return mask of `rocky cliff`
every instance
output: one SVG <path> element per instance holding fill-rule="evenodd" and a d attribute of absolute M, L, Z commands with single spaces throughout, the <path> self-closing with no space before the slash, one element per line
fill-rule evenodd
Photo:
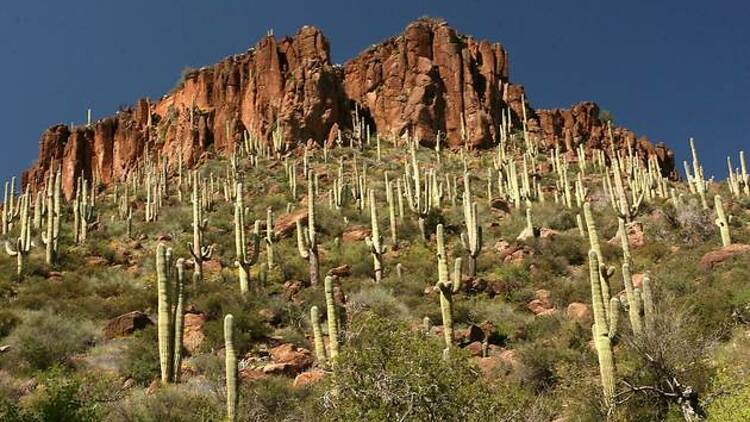
<path fill-rule="evenodd" d="M 439 131 L 453 148 L 467 142 L 472 148 L 493 145 L 504 109 L 511 109 L 513 121 L 519 123 L 525 106 L 529 131 L 544 146 L 560 145 L 565 151 L 572 151 L 583 142 L 587 148 L 609 148 L 605 122 L 600 121 L 598 105 L 588 102 L 579 103 L 569 109 L 535 110 L 528 105 L 522 86 L 511 83 L 508 74 L 508 54 L 500 44 L 477 40 L 458 33 L 444 22 L 436 20 L 419 20 L 407 26 L 403 34 L 371 47 L 340 67 L 331 63 L 328 41 L 317 28 L 305 26 L 295 36 L 277 40 L 272 36 L 265 37 L 253 48 L 242 54 L 228 57 L 217 64 L 188 73 L 179 87 L 156 102 L 143 99 L 134 106 L 87 126 L 70 127 L 62 125 L 52 126 L 41 135 L 39 160 L 23 175 L 24 182 L 35 188 L 40 186 L 53 168 L 62 166 L 64 192 L 68 198 L 73 196 L 76 176 L 95 177 L 105 184 L 123 180 L 149 152 L 176 161 L 179 153 L 187 165 L 193 164 L 210 146 L 218 153 L 230 152 L 245 130 L 267 141 L 278 124 L 287 143 L 322 142 L 351 127 L 351 114 L 356 106 L 374 131 L 384 136 L 416 136 L 424 145 L 433 143 Z M 626 149 L 628 144 L 643 156 L 656 155 L 666 175 L 674 175 L 673 153 L 663 145 L 656 145 L 624 128 L 614 128 L 615 148 Z"/>

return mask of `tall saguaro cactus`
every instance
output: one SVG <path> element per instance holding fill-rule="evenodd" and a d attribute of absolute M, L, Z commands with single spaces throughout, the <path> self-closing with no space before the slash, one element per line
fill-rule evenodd
<path fill-rule="evenodd" d="M 729 228 L 728 221 L 725 213 L 723 207 L 721 196 L 718 194 L 714 196 L 715 210 L 717 217 L 715 220 L 715 224 L 719 227 L 721 237 L 722 245 L 724 247 L 728 246 L 732 243 Z"/>
<path fill-rule="evenodd" d="M 612 342 L 616 334 L 619 316 L 619 302 L 617 298 L 612 298 L 607 308 L 604 299 L 600 277 L 601 268 L 597 253 L 590 249 L 589 258 L 590 281 L 592 296 L 592 306 L 594 317 L 594 323 L 592 327 L 592 333 L 599 362 L 601 380 L 604 398 L 606 405 L 611 407 L 614 403 L 615 389 L 615 366 Z"/>
<path fill-rule="evenodd" d="M 161 373 L 161 382 L 166 383 L 172 383 L 179 379 L 179 373 L 181 362 L 182 336 L 183 323 L 184 259 L 178 259 L 176 266 L 176 278 L 172 266 L 172 250 L 160 243 L 157 247 L 156 255 L 158 314 L 157 319 L 158 343 Z"/>
<path fill-rule="evenodd" d="M 240 283 L 240 290 L 243 297 L 249 292 L 249 275 L 250 267 L 256 263 L 258 259 L 260 247 L 260 221 L 256 220 L 254 224 L 253 237 L 253 248 L 252 255 L 248 257 L 247 250 L 247 244 L 245 230 L 245 209 L 243 195 L 243 186 L 241 182 L 236 184 L 235 212 L 234 216 L 235 230 L 235 253 L 236 257 L 235 264 L 238 270 L 238 276 Z"/>
<path fill-rule="evenodd" d="M 311 285 L 317 285 L 319 278 L 319 268 L 318 245 L 317 235 L 315 223 L 315 198 L 313 186 L 313 178 L 308 178 L 308 194 L 307 198 L 308 216 L 308 225 L 306 229 L 303 229 L 299 218 L 296 222 L 296 227 L 298 252 L 302 258 L 308 260 L 309 264 L 309 280 Z"/>
<path fill-rule="evenodd" d="M 449 276 L 448 260 L 445 249 L 443 233 L 444 229 L 442 224 L 437 225 L 437 254 L 438 280 L 433 290 L 440 292 L 440 300 L 443 325 L 443 330 L 446 346 L 444 350 L 444 358 L 447 358 L 453 345 L 453 295 L 459 292 L 461 287 L 462 267 L 462 262 L 461 258 L 456 258 L 452 277 Z"/>
<path fill-rule="evenodd" d="M 476 261 L 482 249 L 482 229 L 478 222 L 477 211 L 477 203 L 471 201 L 470 185 L 468 172 L 464 172 L 464 187 L 463 206 L 464 218 L 466 229 L 461 235 L 462 244 L 469 254 L 468 267 L 468 276 L 476 276 Z"/>
<path fill-rule="evenodd" d="M 46 191 L 47 198 L 46 229 L 41 235 L 42 241 L 45 246 L 45 258 L 47 265 L 52 265 L 56 263 L 59 255 L 59 236 L 61 213 L 61 174 L 59 170 L 54 175 L 50 173 L 49 179 Z"/>
<path fill-rule="evenodd" d="M 17 258 L 17 277 L 20 282 L 23 278 L 24 274 L 25 260 L 26 256 L 30 253 L 32 246 L 34 246 L 31 240 L 31 220 L 29 211 L 31 194 L 28 192 L 22 196 L 21 199 L 20 223 L 21 223 L 20 235 L 17 239 L 16 244 L 16 248 L 14 251 L 9 241 L 5 242 L 6 251 L 9 256 Z"/>
<path fill-rule="evenodd" d="M 327 320 L 329 340 L 329 357 L 333 364 L 339 352 L 338 335 L 338 320 L 336 304 L 333 289 L 333 284 L 335 280 L 333 276 L 326 276 L 324 283 L 324 288 L 327 312 Z"/>
<path fill-rule="evenodd" d="M 320 323 L 320 319 L 319 310 L 317 306 L 312 306 L 310 310 L 311 326 L 312 326 L 314 342 L 315 351 L 318 362 L 322 364 L 326 361 L 326 355 L 322 332 Z"/>
<path fill-rule="evenodd" d="M 383 242 L 383 238 L 380 233 L 377 214 L 377 206 L 375 200 L 374 190 L 370 189 L 368 192 L 368 199 L 370 207 L 371 231 L 372 229 L 371 236 L 366 237 L 365 241 L 373 257 L 374 273 L 375 281 L 379 283 L 382 279 L 383 269 L 383 255 L 385 251 L 385 247 Z"/>
<path fill-rule="evenodd" d="M 233 315 L 227 314 L 224 319 L 225 355 L 225 364 L 227 411 L 227 420 L 231 422 L 236 421 L 236 410 L 238 402 L 238 367 L 237 356 L 233 340 L 234 336 L 233 329 Z"/>
<path fill-rule="evenodd" d="M 194 265 L 194 273 L 193 275 L 194 281 L 202 281 L 203 277 L 203 262 L 211 259 L 213 252 L 213 246 L 203 246 L 203 236 L 208 224 L 208 220 L 203 218 L 203 212 L 199 190 L 200 180 L 197 171 L 193 171 L 193 185 L 192 198 L 193 220 L 192 226 L 193 228 L 193 241 L 187 244 L 190 252 L 193 257 Z"/>
<path fill-rule="evenodd" d="M 584 212 L 591 249 L 596 253 L 598 265 L 601 292 L 605 309 L 609 312 L 610 293 L 609 280 L 612 276 L 615 270 L 614 267 L 607 267 L 603 262 L 603 257 L 598 235 L 597 226 L 592 213 L 590 203 L 586 202 L 584 205 Z"/>

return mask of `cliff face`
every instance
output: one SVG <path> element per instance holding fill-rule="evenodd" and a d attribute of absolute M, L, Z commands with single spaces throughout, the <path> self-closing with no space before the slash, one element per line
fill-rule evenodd
<path fill-rule="evenodd" d="M 496 138 L 503 110 L 509 107 L 517 124 L 526 106 L 530 133 L 546 146 L 561 145 L 564 151 L 572 151 L 582 142 L 589 148 L 609 148 L 605 124 L 598 119 L 599 109 L 594 103 L 580 103 L 570 109 L 534 110 L 527 105 L 522 86 L 510 83 L 508 76 L 508 55 L 500 44 L 476 40 L 459 34 L 442 21 L 421 20 L 408 25 L 403 34 L 370 48 L 340 68 L 331 65 L 328 41 L 318 29 L 308 26 L 301 28 L 295 36 L 279 40 L 266 36 L 253 49 L 188 74 L 180 87 L 155 103 L 142 99 L 134 106 L 86 127 L 52 126 L 41 135 L 39 160 L 23 175 L 24 182 L 35 188 L 40 187 L 53 168 L 62 167 L 64 194 L 69 198 L 73 195 L 76 176 L 95 177 L 106 185 L 121 180 L 150 152 L 175 162 L 180 154 L 187 165 L 193 164 L 210 145 L 219 153 L 230 152 L 245 130 L 262 139 L 269 139 L 278 124 L 286 141 L 291 143 L 320 142 L 351 126 L 351 114 L 356 105 L 377 132 L 384 136 L 415 136 L 424 144 L 432 144 L 439 131 L 453 148 L 462 145 L 462 124 L 467 142 L 473 147 L 490 146 Z M 672 152 L 662 145 L 657 146 L 623 128 L 614 128 L 615 147 L 626 150 L 628 143 L 643 156 L 656 154 L 666 175 L 675 174 Z"/>

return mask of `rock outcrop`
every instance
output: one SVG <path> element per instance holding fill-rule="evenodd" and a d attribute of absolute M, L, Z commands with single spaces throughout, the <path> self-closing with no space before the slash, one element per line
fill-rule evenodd
<path fill-rule="evenodd" d="M 472 147 L 491 146 L 497 138 L 504 110 L 510 110 L 514 127 L 519 128 L 525 108 L 529 132 L 544 147 L 559 145 L 564 152 L 574 151 L 579 144 L 609 151 L 611 141 L 596 104 L 585 101 L 568 109 L 534 110 L 529 105 L 522 86 L 509 82 L 508 54 L 500 44 L 477 40 L 458 33 L 443 21 L 423 18 L 407 26 L 404 33 L 366 50 L 342 66 L 331 64 L 328 41 L 318 29 L 308 26 L 301 28 L 295 36 L 278 40 L 269 35 L 247 52 L 226 58 L 216 65 L 187 72 L 177 88 L 157 101 L 142 99 L 136 105 L 119 111 L 113 116 L 82 126 L 54 125 L 42 133 L 38 161 L 24 173 L 23 181 L 34 189 L 40 188 L 53 169 L 62 168 L 64 196 L 71 198 L 79 175 L 106 185 L 123 180 L 149 156 L 166 158 L 170 163 L 177 163 L 179 155 L 187 166 L 197 163 L 209 148 L 220 155 L 230 153 L 246 131 L 254 137 L 268 141 L 277 129 L 286 144 L 320 143 L 350 129 L 354 110 L 381 136 L 414 136 L 424 145 L 433 144 L 439 132 L 452 148 L 466 143 Z M 665 175 L 674 176 L 674 159 L 671 151 L 662 145 L 656 145 L 626 129 L 617 127 L 612 131 L 615 149 L 631 149 L 644 157 L 656 155 Z"/>

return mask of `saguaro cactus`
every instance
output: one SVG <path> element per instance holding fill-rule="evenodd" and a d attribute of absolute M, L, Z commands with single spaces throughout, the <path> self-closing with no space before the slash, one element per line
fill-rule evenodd
<path fill-rule="evenodd" d="M 6 251 L 9 256 L 17 258 L 17 276 L 19 281 L 23 280 L 25 258 L 29 254 L 31 249 L 34 245 L 31 240 L 31 219 L 29 210 L 31 194 L 27 191 L 20 199 L 20 235 L 17 239 L 16 244 L 16 248 L 14 251 L 10 242 L 6 241 L 5 246 Z"/>
<path fill-rule="evenodd" d="M 600 283 L 604 306 L 609 313 L 610 292 L 609 283 L 609 279 L 614 274 L 615 268 L 604 265 L 599 240 L 597 228 L 591 209 L 590 203 L 586 202 L 584 205 L 584 212 L 591 249 L 596 253 L 600 271 L 599 272 Z"/>
<path fill-rule="evenodd" d="M 467 229 L 461 233 L 461 237 L 462 243 L 469 256 L 468 263 L 468 276 L 476 276 L 476 261 L 482 249 L 482 229 L 478 222 L 477 213 L 477 203 L 471 201 L 469 178 L 468 172 L 464 172 L 464 190 L 463 203 L 464 221 Z"/>
<path fill-rule="evenodd" d="M 169 383 L 173 381 L 174 349 L 172 306 L 173 306 L 172 295 L 170 289 L 170 270 L 171 250 L 168 250 L 162 243 L 157 246 L 156 261 L 158 296 L 158 314 L 157 321 L 159 353 L 161 372 L 161 379 L 163 383 Z"/>
<path fill-rule="evenodd" d="M 449 277 L 448 259 L 446 254 L 443 234 L 444 230 L 443 225 L 439 224 L 437 227 L 437 254 L 438 280 L 433 290 L 440 292 L 440 300 L 443 325 L 443 330 L 446 347 L 444 350 L 444 357 L 447 357 L 453 344 L 453 294 L 458 293 L 461 287 L 462 269 L 462 262 L 461 258 L 455 259 L 453 275 Z"/>
<path fill-rule="evenodd" d="M 721 237 L 722 245 L 725 247 L 731 245 L 731 238 L 729 230 L 728 221 L 725 214 L 722 203 L 721 196 L 718 194 L 714 196 L 715 210 L 717 217 L 715 220 L 715 224 L 719 227 Z"/>
<path fill-rule="evenodd" d="M 45 256 L 47 265 L 52 265 L 56 263 L 58 256 L 58 245 L 61 211 L 61 174 L 58 170 L 54 175 L 50 173 L 47 189 L 47 222 L 46 231 L 42 233 L 41 238 L 46 247 L 46 251 Z"/>
<path fill-rule="evenodd" d="M 202 213 L 201 197 L 199 194 L 199 185 L 200 181 L 197 171 L 193 171 L 193 187 L 192 198 L 193 220 L 192 226 L 193 228 L 193 241 L 187 244 L 190 252 L 193 257 L 194 268 L 193 281 L 202 281 L 203 277 L 203 262 L 210 260 L 213 253 L 213 246 L 203 246 L 203 234 L 208 224 L 208 220 L 203 218 Z"/>
<path fill-rule="evenodd" d="M 314 344 L 316 356 L 318 360 L 322 365 L 326 360 L 326 355 L 322 332 L 320 324 L 320 319 L 319 310 L 317 306 L 312 306 L 310 312 L 311 324 L 313 332 Z"/>
<path fill-rule="evenodd" d="M 373 257 L 374 273 L 375 281 L 379 283 L 382 279 L 383 267 L 383 255 L 385 251 L 385 247 L 383 242 L 383 238 L 380 234 L 377 215 L 374 191 L 375 190 L 371 189 L 368 192 L 368 199 L 370 207 L 370 211 L 371 227 L 372 231 L 371 236 L 366 237 L 365 241 Z"/>
<path fill-rule="evenodd" d="M 245 221 L 244 217 L 245 211 L 243 196 L 243 186 L 241 182 L 236 184 L 235 212 L 234 216 L 235 230 L 235 256 L 236 254 L 235 266 L 237 267 L 241 293 L 244 297 L 249 291 L 249 273 L 251 266 L 257 262 L 260 248 L 260 221 L 256 220 L 254 224 L 253 237 L 253 248 L 252 255 L 248 257 L 247 250 L 247 245 L 245 231 Z"/>
<path fill-rule="evenodd" d="M 174 324 L 174 347 L 173 352 L 174 356 L 173 373 L 173 379 L 176 383 L 180 381 L 180 375 L 182 359 L 183 330 L 184 322 L 183 307 L 184 309 L 184 295 L 185 273 L 185 259 L 179 258 L 176 262 L 176 267 L 177 273 L 175 295 L 175 300 L 173 316 Z"/>
<path fill-rule="evenodd" d="M 301 222 L 298 218 L 296 222 L 298 252 L 302 258 L 308 260 L 309 264 L 309 277 L 311 285 L 317 285 L 319 278 L 319 270 L 318 247 L 317 234 L 315 224 L 315 199 L 312 178 L 308 178 L 308 194 L 307 198 L 308 214 L 308 224 L 307 229 L 303 230 Z"/>
<path fill-rule="evenodd" d="M 233 340 L 233 316 L 229 314 L 224 317 L 225 356 L 226 393 L 227 403 L 227 420 L 232 422 L 236 420 L 236 410 L 238 402 L 238 362 Z"/>
<path fill-rule="evenodd" d="M 176 265 L 177 276 L 173 286 L 174 271 L 172 269 L 172 250 L 160 243 L 157 247 L 156 254 L 158 313 L 157 319 L 158 343 L 161 372 L 161 379 L 163 383 L 172 383 L 178 379 L 181 362 L 183 316 L 184 259 L 179 259 Z"/>
<path fill-rule="evenodd" d="M 327 312 L 327 320 L 329 340 L 329 356 L 333 364 L 334 363 L 339 351 L 338 336 L 338 322 L 337 309 L 333 292 L 333 284 L 335 280 L 333 276 L 326 276 L 324 283 L 324 288 Z"/>
<path fill-rule="evenodd" d="M 616 334 L 619 314 L 619 302 L 616 298 L 612 298 L 608 307 L 605 307 L 604 298 L 600 281 L 600 274 L 601 270 L 597 253 L 591 249 L 589 257 L 590 282 L 592 294 L 592 306 L 594 317 L 594 323 L 592 327 L 592 333 L 598 357 L 604 399 L 607 406 L 612 406 L 614 402 L 615 390 L 615 367 L 612 342 Z"/>
<path fill-rule="evenodd" d="M 462 258 L 455 258 L 453 275 L 449 279 L 448 272 L 448 265 L 445 258 L 438 258 L 438 281 L 435 287 L 440 293 L 440 300 L 443 325 L 443 330 L 446 346 L 444 350 L 444 357 L 447 357 L 453 345 L 453 295 L 459 292 L 461 285 L 461 280 Z"/>

